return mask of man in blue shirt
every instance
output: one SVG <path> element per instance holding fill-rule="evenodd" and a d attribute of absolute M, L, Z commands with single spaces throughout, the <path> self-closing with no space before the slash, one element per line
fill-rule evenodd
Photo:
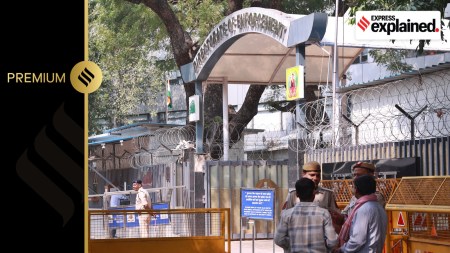
<path fill-rule="evenodd" d="M 363 175 L 369 175 L 375 178 L 375 172 L 376 168 L 374 164 L 365 162 L 358 162 L 351 166 L 352 170 L 353 179 Z M 341 212 L 337 212 L 333 210 L 330 210 L 333 221 L 335 222 L 337 226 L 342 226 L 345 221 L 355 206 L 357 199 L 354 195 L 350 200 L 348 205 Z M 380 205 L 384 208 L 386 202 L 384 196 L 380 192 L 376 191 L 375 194 Z"/>
<path fill-rule="evenodd" d="M 120 200 L 124 198 L 125 196 L 122 194 L 112 194 L 110 200 L 110 205 L 109 203 L 110 208 L 115 209 L 115 208 L 120 206 Z M 117 232 L 116 228 L 111 228 L 110 233 L 111 238 L 117 238 L 116 233 Z M 111 192 L 115 192 L 119 190 L 116 188 L 111 188 L 110 190 Z"/>
<path fill-rule="evenodd" d="M 376 181 L 374 177 L 370 175 L 363 175 L 355 178 L 353 186 L 354 188 L 354 195 L 357 200 L 353 208 L 345 222 L 339 234 L 339 246 L 334 249 L 332 253 L 349 252 L 374 253 L 380 253 L 383 251 L 387 230 L 387 223 L 388 221 L 386 213 L 382 205 L 377 200 L 377 196 L 375 195 L 376 187 Z"/>

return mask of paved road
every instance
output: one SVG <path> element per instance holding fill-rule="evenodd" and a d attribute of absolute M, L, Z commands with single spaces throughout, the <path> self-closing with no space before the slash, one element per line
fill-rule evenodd
<path fill-rule="evenodd" d="M 241 246 L 241 242 L 239 240 L 235 241 L 231 241 L 231 253 L 283 253 L 283 249 L 276 245 L 274 245 L 273 240 L 255 240 L 254 242 L 251 240 L 243 240 Z"/>

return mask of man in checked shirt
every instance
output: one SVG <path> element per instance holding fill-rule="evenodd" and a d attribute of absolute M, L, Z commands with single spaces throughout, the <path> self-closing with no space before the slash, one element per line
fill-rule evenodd
<path fill-rule="evenodd" d="M 293 208 L 282 211 L 280 220 L 275 234 L 274 243 L 288 252 L 295 253 L 321 253 L 330 252 L 333 247 L 337 245 L 338 239 L 337 235 L 333 226 L 331 216 L 328 210 L 320 207 L 314 201 L 316 184 L 310 179 L 306 178 L 302 178 L 295 183 L 296 193 L 300 200 Z"/>

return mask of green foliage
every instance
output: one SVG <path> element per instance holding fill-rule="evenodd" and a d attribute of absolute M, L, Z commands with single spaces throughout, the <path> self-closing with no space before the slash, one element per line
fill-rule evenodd
<path fill-rule="evenodd" d="M 141 108 L 148 108 L 156 103 L 156 94 L 164 88 L 164 69 L 158 69 L 154 63 L 158 58 L 149 54 L 153 41 L 150 39 L 160 25 L 159 19 L 146 8 L 116 0 L 90 0 L 89 5 L 89 60 L 99 65 L 103 73 L 103 81 L 99 89 L 89 95 L 89 134 L 98 134 L 105 128 L 115 127 L 131 123 L 128 116 L 139 113 L 151 113 Z"/>
<path fill-rule="evenodd" d="M 164 89 L 170 72 L 177 68 L 171 52 L 172 48 L 166 29 L 160 18 L 146 6 L 142 4 L 137 5 L 121 0 L 89 0 L 89 60 L 98 64 L 103 73 L 103 82 L 97 91 L 89 95 L 89 134 L 100 134 L 102 130 L 130 123 L 129 116 L 134 114 L 145 113 L 156 114 L 148 108 L 156 108 L 157 97 Z M 177 2 L 172 7 L 181 24 L 190 35 L 201 42 L 215 25 L 223 19 L 226 8 L 226 1 L 199 1 L 190 0 Z"/>
<path fill-rule="evenodd" d="M 298 14 L 302 14 L 307 15 L 312 13 L 319 12 L 332 13 L 334 10 L 335 1 L 318 0 L 310 0 L 312 1 L 305 0 L 301 1 L 295 0 L 284 0 L 286 1 L 282 1 L 282 11 L 286 13 Z"/>
<path fill-rule="evenodd" d="M 194 40 L 200 41 L 199 46 L 206 37 L 215 25 L 216 25 L 225 17 L 225 13 L 227 6 L 227 1 L 219 1 L 207 0 L 203 1 L 191 0 L 184 1 L 178 1 L 177 4 L 173 5 L 173 9 L 179 20 L 181 24 Z"/>
<path fill-rule="evenodd" d="M 222 123 L 223 121 L 222 117 L 218 116 L 215 116 L 212 121 L 216 123 Z"/>
<path fill-rule="evenodd" d="M 374 61 L 379 65 L 385 65 L 387 69 L 393 74 L 397 74 L 410 71 L 413 69 L 412 66 L 402 61 L 408 54 L 408 50 L 388 49 L 381 49 L 377 50 L 373 50 L 369 51 L 369 55 L 374 58 Z"/>
<path fill-rule="evenodd" d="M 282 0 L 281 5 L 280 11 L 287 13 L 307 15 L 316 12 L 325 12 L 330 13 L 329 11 L 334 9 L 335 1 L 323 0 Z M 262 6 L 270 6 L 271 0 L 261 0 Z M 251 6 L 251 0 L 244 0 L 243 4 L 244 8 Z"/>

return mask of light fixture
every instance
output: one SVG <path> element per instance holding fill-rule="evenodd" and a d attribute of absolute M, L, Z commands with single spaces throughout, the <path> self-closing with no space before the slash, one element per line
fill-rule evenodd
<path fill-rule="evenodd" d="M 105 149 L 105 143 L 102 143 L 101 145 L 102 149 Z"/>
<path fill-rule="evenodd" d="M 120 145 L 123 146 L 123 140 L 120 140 Z"/>

